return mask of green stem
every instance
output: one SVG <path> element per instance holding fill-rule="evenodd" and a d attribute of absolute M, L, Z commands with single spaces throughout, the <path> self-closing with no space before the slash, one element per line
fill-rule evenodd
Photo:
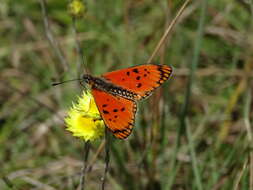
<path fill-rule="evenodd" d="M 186 120 L 186 133 L 189 145 L 189 149 L 191 157 L 192 165 L 195 178 L 197 186 L 197 188 L 198 190 L 202 190 L 203 188 L 201 181 L 200 173 L 198 167 L 197 163 L 196 154 L 194 148 L 194 144 L 190 128 L 189 122 L 190 121 Z"/>
<path fill-rule="evenodd" d="M 88 141 L 89 142 L 85 142 L 84 147 L 84 153 L 83 166 L 80 178 L 80 182 L 79 185 L 81 190 L 84 190 L 85 188 L 85 179 L 87 171 L 87 167 L 88 165 L 87 163 L 90 150 L 90 142 Z"/>

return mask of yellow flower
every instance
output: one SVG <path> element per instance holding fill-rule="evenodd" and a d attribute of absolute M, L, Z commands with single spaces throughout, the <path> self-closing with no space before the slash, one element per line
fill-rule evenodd
<path fill-rule="evenodd" d="M 74 17 L 82 17 L 85 13 L 86 9 L 84 3 L 83 4 L 82 0 L 72 0 L 69 5 L 68 7 L 69 11 L 70 14 Z"/>
<path fill-rule="evenodd" d="M 65 120 L 67 127 L 66 131 L 67 130 L 72 132 L 74 137 L 75 136 L 83 139 L 86 141 L 92 141 L 102 137 L 104 135 L 104 131 L 105 127 L 104 123 L 100 116 L 100 114 L 96 105 L 93 97 L 90 92 L 86 91 L 87 92 L 84 91 L 81 97 L 78 98 L 78 100 L 77 104 L 73 104 L 72 108 L 68 111 L 68 115 L 65 119 Z"/>

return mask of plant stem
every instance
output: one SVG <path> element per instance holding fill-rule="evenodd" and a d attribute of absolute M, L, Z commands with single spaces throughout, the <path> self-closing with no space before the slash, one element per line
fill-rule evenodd
<path fill-rule="evenodd" d="M 186 0 L 180 9 L 177 14 L 168 27 L 160 40 L 154 50 L 147 62 L 147 63 L 151 63 L 153 60 L 156 55 L 157 57 L 157 55 L 160 50 L 162 46 L 165 42 L 168 36 L 172 30 L 178 20 L 186 7 L 186 5 L 192 0 Z"/>
<path fill-rule="evenodd" d="M 104 190 L 105 188 L 106 176 L 109 170 L 109 169 L 110 153 L 109 155 L 110 151 L 110 136 L 107 128 L 106 126 L 105 133 L 105 138 L 106 142 L 105 147 L 105 167 L 103 176 L 101 180 L 102 181 L 102 185 L 101 189 Z"/>
<path fill-rule="evenodd" d="M 194 148 L 194 144 L 190 128 L 189 120 L 186 120 L 186 133 L 189 145 L 189 149 L 191 157 L 192 165 L 195 178 L 197 187 L 198 190 L 202 190 L 203 188 L 201 181 L 201 179 L 199 169 L 197 164 L 197 160 L 196 155 Z"/>
<path fill-rule="evenodd" d="M 81 188 L 77 188 L 83 190 L 85 189 L 85 178 L 86 176 L 88 163 L 87 162 L 90 150 L 90 142 L 88 141 L 89 142 L 85 142 L 84 147 L 84 154 L 83 161 L 83 165 L 81 173 L 79 187 Z"/>

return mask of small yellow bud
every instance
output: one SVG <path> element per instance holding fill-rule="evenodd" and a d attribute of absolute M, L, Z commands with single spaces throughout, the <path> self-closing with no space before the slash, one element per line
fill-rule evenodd
<path fill-rule="evenodd" d="M 86 8 L 83 2 L 81 1 L 83 0 L 72 0 L 69 5 L 68 7 L 69 11 L 69 13 L 74 17 L 78 17 L 76 18 L 84 16 L 86 9 Z"/>

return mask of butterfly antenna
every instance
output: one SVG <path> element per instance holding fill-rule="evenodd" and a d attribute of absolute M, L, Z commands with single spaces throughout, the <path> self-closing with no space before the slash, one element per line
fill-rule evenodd
<path fill-rule="evenodd" d="M 82 80 L 79 78 L 77 79 L 73 79 L 60 82 L 54 82 L 53 81 L 52 86 L 54 86 L 65 83 L 74 81 L 78 81 Z"/>

